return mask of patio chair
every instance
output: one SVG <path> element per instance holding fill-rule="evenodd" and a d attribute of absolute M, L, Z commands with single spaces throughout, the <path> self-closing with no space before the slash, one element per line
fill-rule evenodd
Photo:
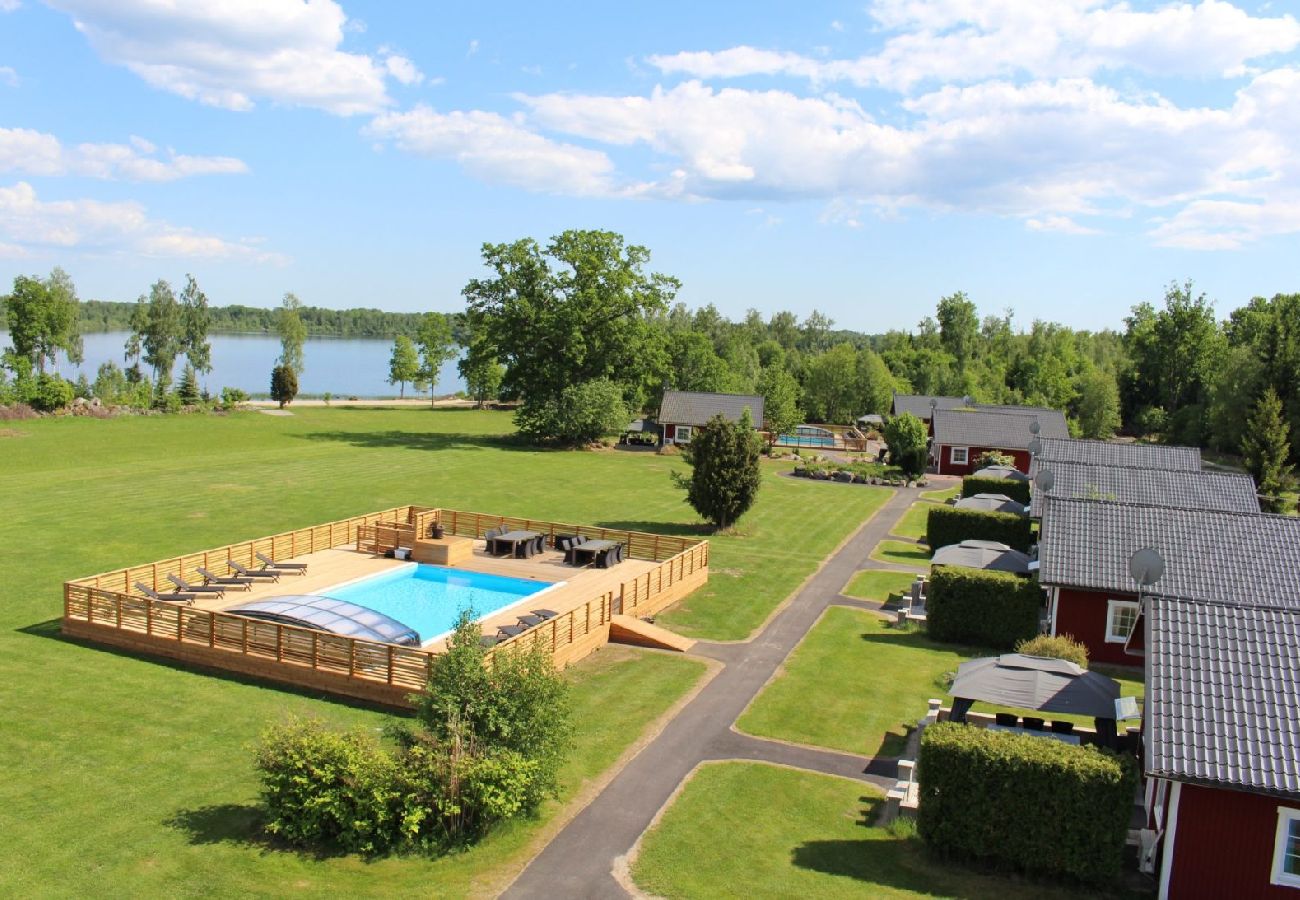
<path fill-rule="evenodd" d="M 1027 716 L 1022 718 L 1023 727 L 1027 730 L 1038 731 L 1044 731 L 1045 721 L 1042 717 L 1029 717 Z"/>
<path fill-rule="evenodd" d="M 496 555 L 495 538 L 505 532 L 501 529 L 493 528 L 484 532 L 485 546 L 485 551 L 492 555 Z"/>
<path fill-rule="evenodd" d="M 1016 727 L 1018 723 L 1018 715 L 1011 713 L 999 712 L 995 714 L 995 721 L 997 725 L 1008 727 Z"/>
<path fill-rule="evenodd" d="M 542 553 L 546 550 L 547 538 L 546 534 L 540 534 L 533 541 L 534 554 Z"/>
<path fill-rule="evenodd" d="M 148 598 L 155 601 L 178 602 L 184 603 L 188 605 L 192 605 L 197 595 L 190 593 L 160 593 L 141 582 L 136 582 L 134 587 Z"/>
<path fill-rule="evenodd" d="M 530 628 L 540 624 L 546 620 L 542 617 L 534 614 L 524 614 L 517 617 L 520 624 Z"/>
<path fill-rule="evenodd" d="M 280 575 L 285 574 L 282 570 L 265 568 L 256 570 L 248 568 L 233 560 L 228 560 L 227 565 L 241 576 L 245 578 L 264 579 L 269 579 L 275 582 L 278 582 Z"/>
<path fill-rule="evenodd" d="M 1074 730 L 1074 723 L 1070 721 L 1051 720 L 1050 725 L 1050 729 L 1053 733 L 1062 734 L 1072 734 Z"/>
<path fill-rule="evenodd" d="M 278 562 L 260 552 L 254 553 L 257 559 L 263 563 L 264 568 L 278 569 L 284 571 L 295 572 L 306 575 L 308 563 L 286 562 Z"/>
<path fill-rule="evenodd" d="M 212 594 L 219 597 L 223 595 L 226 588 L 220 585 L 211 585 L 207 584 L 197 585 L 191 585 L 183 579 L 174 574 L 168 574 L 167 578 L 177 587 L 180 592 L 187 593 L 203 593 Z"/>
<path fill-rule="evenodd" d="M 251 590 L 251 586 L 255 583 L 255 579 L 229 575 L 224 576 L 218 575 L 203 567 L 196 567 L 196 571 L 204 578 L 206 585 L 219 585 L 225 588 L 241 588 L 245 590 Z"/>

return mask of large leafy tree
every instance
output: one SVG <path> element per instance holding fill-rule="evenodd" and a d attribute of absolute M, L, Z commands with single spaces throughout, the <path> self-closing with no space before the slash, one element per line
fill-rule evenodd
<path fill-rule="evenodd" d="M 895 381 L 887 366 L 878 354 L 869 349 L 863 349 L 857 353 L 856 368 L 856 383 L 855 387 L 856 405 L 852 411 L 855 415 L 870 414 L 882 414 L 887 413 L 891 405 Z"/>
<path fill-rule="evenodd" d="M 925 470 L 927 459 L 928 429 L 922 420 L 908 411 L 900 415 L 888 418 L 884 423 L 883 434 L 893 464 L 899 466 L 908 477 L 919 477 Z"/>
<path fill-rule="evenodd" d="M 1282 495 L 1290 484 L 1291 467 L 1287 462 L 1290 452 L 1287 436 L 1287 427 L 1282 414 L 1282 403 L 1271 386 L 1265 389 L 1248 422 L 1241 449 L 1248 470 L 1255 480 L 1262 508 L 1270 512 L 1282 512 L 1284 504 Z"/>
<path fill-rule="evenodd" d="M 280 338 L 282 351 L 278 361 L 279 365 L 289 368 L 295 374 L 295 389 L 297 377 L 305 371 L 304 346 L 307 334 L 307 329 L 301 318 L 302 303 L 293 292 L 286 292 L 276 315 L 276 330 Z"/>
<path fill-rule="evenodd" d="M 161 384 L 170 384 L 175 360 L 182 348 L 182 324 L 180 308 L 171 285 L 166 281 L 161 279 L 152 284 L 144 315 L 144 329 L 141 342 L 144 361 L 153 369 L 156 380 Z"/>
<path fill-rule="evenodd" d="M 809 413 L 815 420 L 838 424 L 847 424 L 853 420 L 857 398 L 857 353 L 851 344 L 846 342 L 808 360 L 804 388 L 804 403 Z"/>
<path fill-rule="evenodd" d="M 208 339 L 211 317 L 207 296 L 200 288 L 194 276 L 187 274 L 187 281 L 180 298 L 181 310 L 181 351 L 186 355 L 188 363 L 198 372 L 207 373 L 212 370 L 211 357 L 211 347 Z"/>
<path fill-rule="evenodd" d="M 457 351 L 449 317 L 435 312 L 429 312 L 422 315 L 415 339 L 415 343 L 419 351 L 420 362 L 418 380 L 429 386 L 431 403 L 433 402 L 441 368 L 444 363 L 455 357 Z"/>
<path fill-rule="evenodd" d="M 1120 426 L 1120 404 L 1117 384 L 1112 374 L 1092 366 L 1076 382 L 1077 393 L 1074 410 L 1079 427 L 1081 437 L 1092 439 L 1110 439 Z"/>
<path fill-rule="evenodd" d="M 695 431 L 685 453 L 685 458 L 692 470 L 689 479 L 673 472 L 676 483 L 687 490 L 686 501 L 705 519 L 720 529 L 728 529 L 752 506 L 761 483 L 760 455 L 761 443 L 747 408 L 738 422 L 733 423 L 719 415 Z"/>
<path fill-rule="evenodd" d="M 955 359 L 958 371 L 964 372 L 974 357 L 979 344 L 980 324 L 975 304 L 968 299 L 965 293 L 959 291 L 940 300 L 937 307 L 940 339 L 943 348 Z"/>
<path fill-rule="evenodd" d="M 775 443 L 781 435 L 789 434 L 802 420 L 802 412 L 798 405 L 799 386 L 795 378 L 779 365 L 774 365 L 763 369 L 758 380 L 757 390 L 764 399 L 764 425 L 769 433 L 771 443 Z"/>
<path fill-rule="evenodd" d="M 407 382 L 415 381 L 420 375 L 419 357 L 414 342 L 407 335 L 400 335 L 395 339 L 390 359 L 390 364 L 388 384 L 400 384 L 400 395 L 404 398 L 405 386 Z"/>
<path fill-rule="evenodd" d="M 663 333 L 655 321 L 666 312 L 680 284 L 675 278 L 645 271 L 650 255 L 644 246 L 626 245 L 622 236 L 609 231 L 571 230 L 555 236 L 545 248 L 532 239 L 483 246 L 482 256 L 494 277 L 470 280 L 464 289 L 471 327 L 493 346 L 505 367 L 504 394 L 522 398 L 524 408 L 557 401 L 567 386 L 605 377 L 620 383 L 628 403 L 639 408 L 662 381 L 665 364 Z"/>
<path fill-rule="evenodd" d="M 12 292 L 3 300 L 12 345 L 11 352 L 28 361 L 40 374 L 44 374 L 47 363 L 55 363 L 59 351 L 63 351 L 71 362 L 81 362 L 82 345 L 77 326 L 78 300 L 75 287 L 66 272 L 56 267 L 45 281 L 29 276 L 19 276 L 14 279 Z"/>

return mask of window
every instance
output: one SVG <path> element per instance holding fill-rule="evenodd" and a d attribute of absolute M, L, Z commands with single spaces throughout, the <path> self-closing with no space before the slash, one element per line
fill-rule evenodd
<path fill-rule="evenodd" d="M 954 464 L 967 464 L 968 460 L 969 448 L 965 447 L 952 447 L 950 453 L 950 461 Z"/>
<path fill-rule="evenodd" d="M 1277 828 L 1271 882 L 1276 885 L 1295 887 L 1300 887 L 1300 809 L 1279 807 Z"/>
<path fill-rule="evenodd" d="M 692 435 L 692 426 L 678 425 L 675 431 L 675 441 L 678 443 L 689 443 Z"/>
<path fill-rule="evenodd" d="M 1106 627 L 1106 643 L 1125 643 L 1128 639 L 1137 620 L 1138 614 L 1138 605 L 1137 601 L 1117 600 L 1108 600 Z"/>

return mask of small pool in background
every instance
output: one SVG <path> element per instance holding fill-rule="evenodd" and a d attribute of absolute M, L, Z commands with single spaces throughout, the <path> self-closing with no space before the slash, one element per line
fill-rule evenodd
<path fill-rule="evenodd" d="M 444 567 L 412 563 L 401 568 L 320 591 L 321 595 L 358 604 L 384 614 L 414 629 L 419 635 L 422 644 L 441 638 L 453 629 L 462 610 L 471 608 L 477 618 L 482 618 L 534 597 L 564 582 L 541 582 Z"/>
<path fill-rule="evenodd" d="M 800 425 L 795 428 L 795 433 L 780 435 L 777 441 L 777 445 L 832 449 L 836 447 L 835 435 L 830 430 L 808 425 Z"/>

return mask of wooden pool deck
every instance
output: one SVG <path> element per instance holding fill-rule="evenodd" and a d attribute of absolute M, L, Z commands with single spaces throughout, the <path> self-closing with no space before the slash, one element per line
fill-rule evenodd
<path fill-rule="evenodd" d="M 623 583 L 650 572 L 659 564 L 650 560 L 630 559 L 608 569 L 567 565 L 561 552 L 550 549 L 529 559 L 499 557 L 486 553 L 484 540 L 476 540 L 471 558 L 458 563 L 454 568 L 514 578 L 559 584 L 542 595 L 529 607 L 546 608 L 562 615 L 584 605 L 595 595 L 618 590 Z M 193 607 L 218 612 L 250 602 L 288 595 L 319 594 L 337 585 L 407 566 L 411 563 L 346 548 L 331 548 L 278 561 L 307 563 L 309 567 L 305 575 L 284 574 L 277 583 L 270 580 L 252 585 L 250 590 L 229 590 L 221 597 L 200 594 Z M 495 632 L 499 626 L 517 624 L 517 616 L 529 610 L 522 607 L 486 616 L 480 623 L 485 634 Z M 424 645 L 425 650 L 440 651 L 445 649 L 445 640 Z"/>

